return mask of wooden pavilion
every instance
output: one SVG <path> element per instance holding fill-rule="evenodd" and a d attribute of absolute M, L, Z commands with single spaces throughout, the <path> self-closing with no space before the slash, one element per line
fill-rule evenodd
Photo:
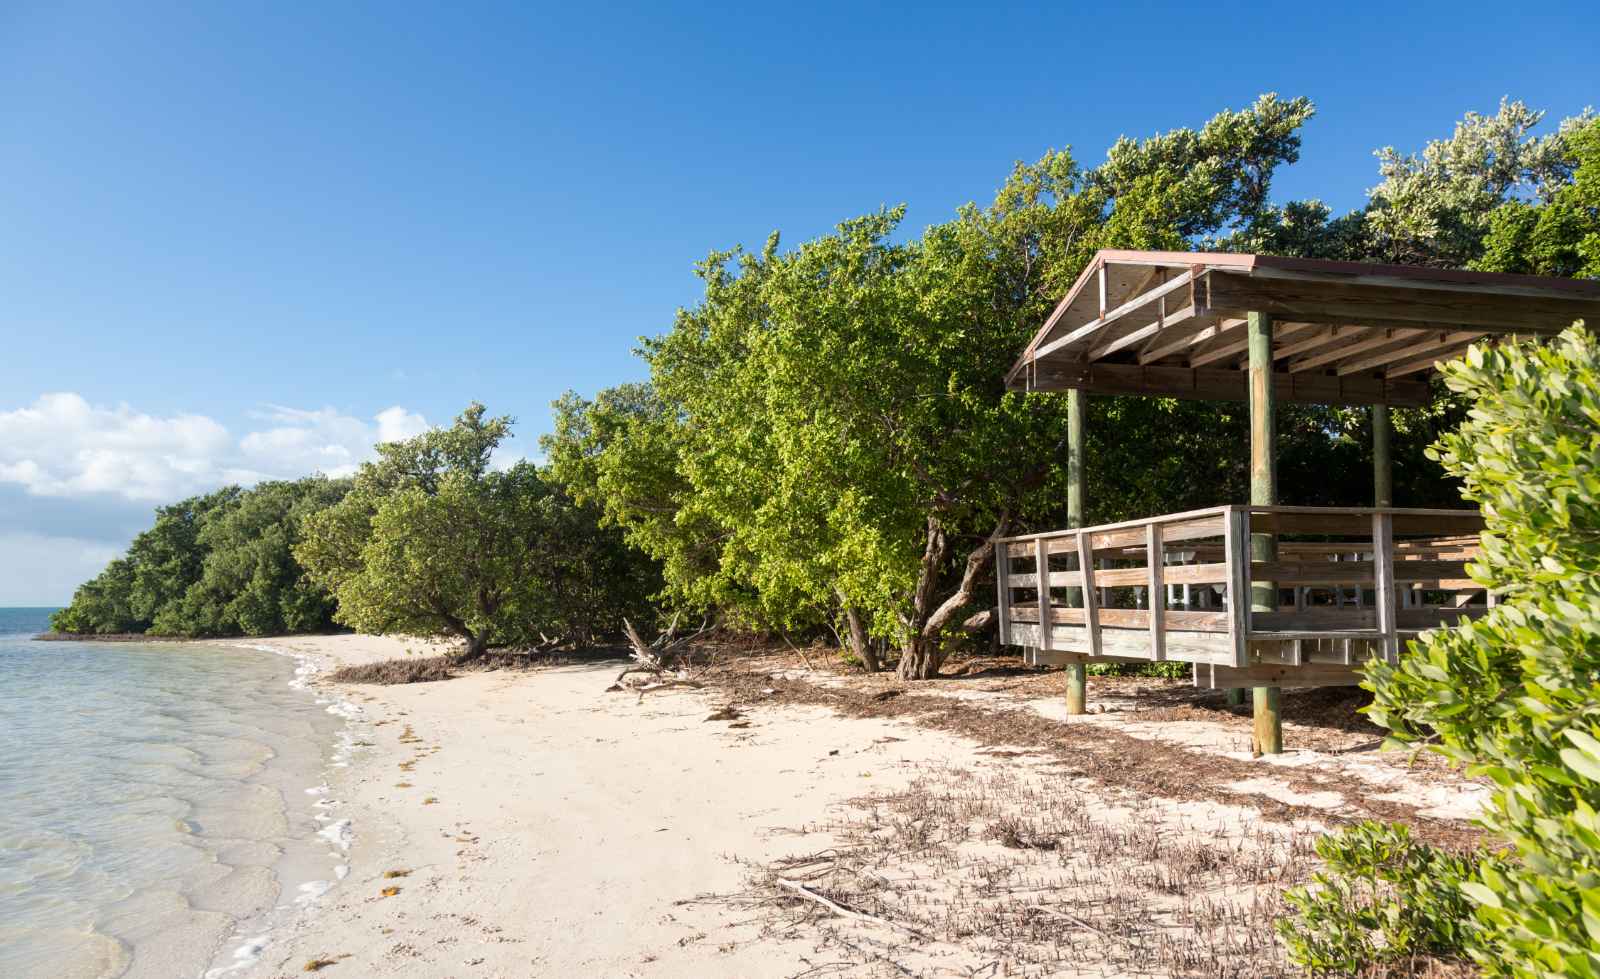
<path fill-rule="evenodd" d="M 996 543 L 1000 641 L 1025 647 L 1030 662 L 1068 667 L 1068 713 L 1085 711 L 1085 663 L 1177 660 L 1193 664 L 1196 683 L 1229 689 L 1236 703 L 1253 686 L 1256 748 L 1266 754 L 1282 751 L 1279 687 L 1356 683 L 1358 667 L 1374 655 L 1396 661 L 1403 642 L 1423 630 L 1480 614 L 1495 600 L 1469 578 L 1465 565 L 1478 554 L 1478 511 L 1394 508 L 1389 457 L 1389 407 L 1428 404 L 1430 371 L 1477 340 L 1506 335 L 1553 336 L 1579 319 L 1600 325 L 1600 282 L 1241 254 L 1101 250 L 1046 321 L 1007 375 L 1012 390 L 1067 391 L 1069 412 L 1069 529 L 1002 539 Z M 1089 393 L 1248 401 L 1251 421 L 1251 499 L 1248 503 L 1084 528 L 1083 425 Z M 1280 506 L 1277 494 L 1274 413 L 1278 401 L 1371 406 L 1374 444 L 1374 506 L 1345 508 Z"/>

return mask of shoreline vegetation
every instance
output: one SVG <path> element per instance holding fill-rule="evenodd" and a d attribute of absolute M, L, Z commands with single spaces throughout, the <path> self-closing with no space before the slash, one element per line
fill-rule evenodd
<path fill-rule="evenodd" d="M 1478 344 L 1445 369 L 1429 408 L 1392 411 L 1393 502 L 1403 506 L 1478 505 L 1485 513 L 1484 556 L 1472 572 L 1496 600 L 1480 620 L 1424 634 L 1395 666 L 1368 666 L 1366 712 L 1307 732 L 1354 756 L 1334 761 L 1303 750 L 1304 777 L 1228 752 L 1230 723 L 1203 695 L 1175 695 L 1181 663 L 1111 667 L 1098 700 L 1133 682 L 1166 690 L 1168 711 L 1069 722 L 1006 695 L 1051 677 L 994 654 L 992 541 L 1009 533 L 1069 526 L 1069 430 L 1086 426 L 1085 525 L 1248 500 L 1248 413 L 1229 402 L 1104 397 L 1076 417 L 1064 397 L 1006 390 L 1007 368 L 1098 249 L 1216 250 L 1600 279 L 1600 119 L 1589 112 L 1536 136 L 1543 114 L 1509 100 L 1411 155 L 1386 147 L 1366 206 L 1339 216 L 1316 200 L 1273 202 L 1273 174 L 1298 159 L 1311 102 L 1264 95 L 1247 108 L 1142 140 L 1121 139 L 1092 167 L 1059 150 L 1014 167 L 990 202 L 909 234 L 899 207 L 857 217 L 800 246 L 714 250 L 696 267 L 705 295 L 639 348 L 649 380 L 558 400 L 538 461 L 496 462 L 513 423 L 473 402 L 448 427 L 380 446 L 355 475 L 227 488 L 158 509 L 154 525 L 51 620 L 60 632 L 253 638 L 325 653 L 385 716 L 372 741 L 399 772 L 348 785 L 381 824 L 385 805 L 428 807 L 401 819 L 428 851 L 385 869 L 419 876 L 376 897 L 351 887 L 337 899 L 353 948 L 294 946 L 334 970 L 347 952 L 395 971 L 394 947 L 445 970 L 444 935 L 391 917 L 415 898 L 436 918 L 511 936 L 543 971 L 722 969 L 655 941 L 670 933 L 686 949 L 718 932 L 696 900 L 761 927 L 730 933 L 726 962 L 763 966 L 802 947 L 856 967 L 916 971 L 882 934 L 856 934 L 836 918 L 918 940 L 980 971 L 1017 958 L 1044 973 L 1081 958 L 1113 968 L 1233 975 L 1258 956 L 1314 973 L 1380 975 L 1425 963 L 1438 974 L 1600 975 L 1600 890 L 1600 484 L 1600 349 L 1581 323 L 1546 343 Z M 1351 505 L 1371 499 L 1371 415 L 1343 408 L 1286 403 L 1275 410 L 1279 496 L 1300 505 Z M 1351 787 L 1370 774 L 1406 786 L 1406 769 L 1362 755 L 1398 746 L 1493 777 L 1475 829 L 1440 828 L 1420 806 Z M 1099 904 L 1021 896 L 1012 879 L 1083 883 Z M 892 756 L 895 788 L 862 809 L 864 763 Z M 681 791 L 699 778 L 741 802 L 720 810 Z M 443 657 L 404 656 L 374 634 L 439 645 Z M 494 901 L 561 911 L 510 924 Z M 384 958 L 370 936 L 376 921 L 405 934 Z M 616 662 L 584 652 L 614 642 L 632 658 L 613 680 Z M 483 954 L 516 975 L 531 959 L 500 948 Z M 593 839 L 629 841 L 621 862 L 590 852 Z M 831 841 L 809 852 L 769 837 L 782 832 Z M 1227 817 L 1200 830 L 1185 809 L 1208 806 Z M 731 851 L 754 876 L 742 879 L 714 855 Z M 596 707 L 600 679 L 625 696 Z M 493 894 L 464 912 L 449 896 Z M 897 893 L 906 878 L 928 882 L 929 893 Z M 638 958 L 596 959 L 608 942 Z M 593 923 L 566 915 L 592 897 Z M 439 793 L 414 799 L 425 770 Z M 818 731 L 840 746 L 816 756 Z"/>

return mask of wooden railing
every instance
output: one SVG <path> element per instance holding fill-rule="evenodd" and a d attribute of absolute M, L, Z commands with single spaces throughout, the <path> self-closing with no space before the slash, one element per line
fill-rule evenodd
<path fill-rule="evenodd" d="M 1477 556 L 1482 517 L 1475 511 L 1403 509 L 1224 506 L 1113 524 L 1006 538 L 995 544 L 1001 642 L 1025 647 L 1034 662 L 1176 660 L 1233 669 L 1347 667 L 1378 655 L 1393 661 L 1408 635 L 1480 613 L 1492 599 L 1468 575 L 1467 564 Z M 1273 560 L 1251 561 L 1251 534 L 1273 541 Z M 1268 603 L 1251 607 L 1251 585 L 1264 583 L 1255 600 Z"/>

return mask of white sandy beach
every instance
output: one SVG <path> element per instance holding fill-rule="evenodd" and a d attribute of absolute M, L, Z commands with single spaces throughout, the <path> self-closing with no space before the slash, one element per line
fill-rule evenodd
<path fill-rule="evenodd" d="M 750 708 L 741 727 L 706 718 L 725 701 L 713 690 L 676 690 L 637 696 L 606 692 L 619 667 L 611 663 L 469 674 L 442 682 L 392 686 L 347 685 L 339 693 L 361 708 L 351 730 L 358 750 L 329 780 L 332 819 L 351 821 L 350 873 L 310 913 L 269 938 L 258 961 L 233 975 L 287 977 L 323 961 L 322 975 L 399 977 L 937 975 L 1075 974 L 1078 969 L 1013 967 L 1004 948 L 834 918 L 819 907 L 807 919 L 841 931 L 772 927 L 771 916 L 729 897 L 750 892 L 753 872 L 767 861 L 828 847 L 840 806 L 869 793 L 892 793 L 936 770 L 963 784 L 1066 785 L 1043 761 L 895 719 L 842 717 L 821 706 Z M 1236 853 L 1258 845 L 1253 812 L 1226 804 L 1181 804 L 1096 790 L 1092 780 L 1074 778 L 1074 817 L 1106 827 L 1164 828 L 1166 841 L 1205 841 Z M 310 656 L 324 669 L 400 656 L 418 644 L 363 636 L 272 639 L 275 648 Z M 1076 857 L 1041 854 L 1040 872 L 1039 901 L 1070 886 Z M 994 842 L 963 840 L 963 875 L 1011 853 Z M 1268 796 L 1294 792 L 1264 763 L 1258 785 L 1241 788 Z M 1412 787 L 1456 805 L 1474 791 L 1431 783 Z M 1250 902 L 1252 887 L 1228 884 L 1210 898 Z M 945 886 L 936 870 L 916 874 L 928 888 Z M 1084 963 L 1083 975 L 1108 975 L 1105 964 Z M 1098 941 L 1087 923 L 1073 941 Z M 1035 787 L 1005 791 L 1027 797 Z"/>

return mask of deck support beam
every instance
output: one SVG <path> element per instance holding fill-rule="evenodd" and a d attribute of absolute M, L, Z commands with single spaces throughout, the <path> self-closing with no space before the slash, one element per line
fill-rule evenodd
<path fill-rule="evenodd" d="M 1085 427 L 1087 408 L 1087 392 L 1080 388 L 1068 390 L 1068 428 L 1067 451 L 1068 486 L 1067 513 L 1068 527 L 1073 529 L 1084 527 L 1085 469 Z M 1086 694 L 1086 665 L 1080 662 L 1066 665 L 1068 715 L 1082 715 L 1087 713 Z M 1080 589 L 1069 589 L 1067 593 L 1067 605 L 1078 606 L 1091 597 L 1083 594 Z"/>
<path fill-rule="evenodd" d="M 1372 447 L 1374 486 L 1374 507 L 1393 507 L 1393 480 L 1391 446 L 1391 423 L 1389 406 L 1375 403 L 1371 407 Z"/>
<path fill-rule="evenodd" d="M 1272 378 L 1273 362 L 1273 323 L 1270 314 L 1250 311 L 1247 315 L 1250 400 L 1251 462 L 1251 504 L 1272 506 L 1277 504 L 1275 417 L 1276 393 Z M 1255 686 L 1253 690 L 1253 740 L 1255 750 L 1263 755 L 1282 753 L 1282 735 L 1279 690 L 1276 686 Z M 1277 612 L 1277 582 L 1252 582 L 1249 598 L 1251 611 Z M 1255 533 L 1250 536 L 1252 562 L 1276 561 L 1276 535 Z M 1234 600 L 1247 600 L 1242 595 Z"/>

